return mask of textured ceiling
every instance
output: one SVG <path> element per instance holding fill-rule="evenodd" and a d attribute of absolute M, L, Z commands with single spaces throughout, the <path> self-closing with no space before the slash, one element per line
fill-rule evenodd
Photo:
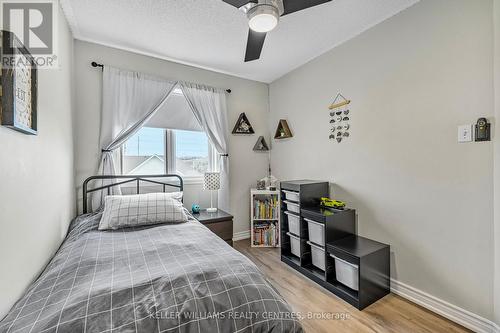
<path fill-rule="evenodd" d="M 220 0 L 61 0 L 62 6 L 73 31 L 75 38 L 111 46 L 250 79 L 269 83 L 316 57 L 407 8 L 420 0 L 337 0 L 283 17 L 275 30 L 268 34 L 260 60 L 247 63 L 243 63 L 248 27 L 246 15 Z"/>

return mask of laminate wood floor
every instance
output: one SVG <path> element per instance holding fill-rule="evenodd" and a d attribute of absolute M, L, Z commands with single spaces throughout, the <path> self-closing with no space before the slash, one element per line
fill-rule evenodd
<path fill-rule="evenodd" d="M 299 312 L 304 316 L 311 314 L 330 313 L 330 319 L 305 319 L 301 322 L 307 333 L 326 332 L 396 332 L 400 333 L 427 332 L 470 332 L 469 330 L 398 296 L 393 294 L 387 296 L 361 311 L 351 306 L 317 284 L 309 280 L 287 265 L 281 262 L 279 249 L 259 248 L 250 248 L 250 240 L 234 241 L 234 247 L 254 262 L 263 272 L 289 303 L 294 311 Z M 340 316 L 346 319 L 331 319 Z"/>

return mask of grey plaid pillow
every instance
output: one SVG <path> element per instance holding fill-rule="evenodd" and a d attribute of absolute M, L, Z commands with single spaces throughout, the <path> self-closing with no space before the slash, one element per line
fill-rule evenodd
<path fill-rule="evenodd" d="M 153 193 L 134 195 L 111 195 L 106 197 L 104 203 L 104 209 L 101 220 L 99 224 L 99 230 L 114 230 L 122 228 L 147 225 L 162 223 L 187 222 L 188 218 L 181 202 L 182 192 L 176 192 L 172 193 Z"/>

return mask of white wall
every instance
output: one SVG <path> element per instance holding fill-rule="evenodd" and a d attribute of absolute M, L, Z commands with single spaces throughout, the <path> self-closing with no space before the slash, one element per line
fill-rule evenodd
<path fill-rule="evenodd" d="M 494 0 L 494 16 L 495 32 L 494 36 L 495 46 L 495 108 L 495 118 L 497 121 L 494 131 L 493 137 L 494 143 L 494 186 L 495 190 L 494 197 L 494 231 L 495 242 L 494 259 L 495 267 L 494 296 L 495 294 L 494 319 L 495 321 L 500 328 L 500 127 L 498 123 L 500 119 L 500 0 Z"/>
<path fill-rule="evenodd" d="M 38 84 L 38 136 L 28 136 L 0 126 L 0 272 L 0 319 L 4 316 L 13 304 L 24 292 L 26 287 L 35 279 L 58 248 L 66 233 L 68 224 L 75 214 L 73 146 L 72 67 L 73 38 L 61 11 L 59 17 L 59 55 L 60 70 L 40 70 Z"/>
<path fill-rule="evenodd" d="M 392 277 L 404 283 L 490 319 L 493 311 L 493 143 L 457 144 L 457 125 L 474 123 L 479 116 L 493 117 L 493 48 L 492 1 L 460 0 L 423 0 L 414 6 L 272 83 L 270 87 L 270 126 L 274 129 L 279 118 L 287 118 L 295 138 L 273 144 L 272 165 L 277 177 L 281 179 L 311 178 L 331 181 L 334 196 L 347 201 L 350 206 L 357 209 L 359 234 L 391 244 Z M 351 137 L 340 145 L 329 140 L 330 120 L 328 106 L 339 91 L 351 100 Z"/>
<path fill-rule="evenodd" d="M 234 216 L 234 232 L 249 230 L 249 191 L 256 181 L 267 174 L 267 155 L 254 153 L 252 149 L 259 135 L 267 135 L 268 99 L 268 85 L 196 68 L 82 41 L 75 41 L 75 66 L 77 95 L 76 162 L 76 181 L 79 197 L 81 197 L 80 186 L 85 178 L 95 174 L 100 153 L 98 143 L 100 120 L 101 86 L 101 70 L 89 66 L 92 61 L 164 77 L 206 84 L 217 87 L 232 89 L 232 93 L 227 96 L 230 131 L 241 112 L 246 112 L 257 134 L 251 136 L 229 136 L 229 146 L 231 178 L 231 212 Z M 203 192 L 200 185 L 191 186 L 187 185 L 185 204 L 189 208 L 192 202 L 200 202 L 205 207 L 209 201 L 208 193 Z"/>

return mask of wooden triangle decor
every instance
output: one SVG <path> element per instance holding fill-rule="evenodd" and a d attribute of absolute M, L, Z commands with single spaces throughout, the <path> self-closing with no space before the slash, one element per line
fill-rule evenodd
<path fill-rule="evenodd" d="M 248 119 L 245 114 L 246 113 L 241 113 L 233 129 L 232 134 L 253 134 L 255 133 Z"/>
<path fill-rule="evenodd" d="M 293 137 L 293 136 L 288 125 L 287 121 L 283 119 L 281 119 L 276 130 L 274 138 L 277 139 L 282 139 L 289 138 Z"/>
<path fill-rule="evenodd" d="M 347 105 L 351 103 L 351 100 L 346 99 L 341 93 L 338 93 L 333 102 L 330 106 L 329 109 L 331 110 Z"/>
<path fill-rule="evenodd" d="M 266 142 L 264 137 L 262 136 L 260 136 L 257 141 L 253 149 L 255 151 L 263 151 L 261 152 L 269 151 L 269 147 Z"/>

